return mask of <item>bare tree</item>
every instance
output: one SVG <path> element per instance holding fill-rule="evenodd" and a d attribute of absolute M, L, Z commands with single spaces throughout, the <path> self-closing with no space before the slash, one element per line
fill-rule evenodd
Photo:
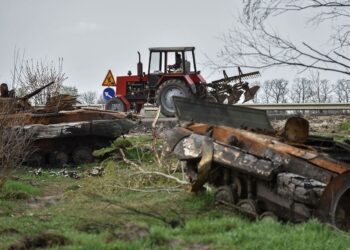
<path fill-rule="evenodd" d="M 343 103 L 349 103 L 350 101 L 350 80 L 345 79 L 341 79 L 337 81 L 334 87 L 335 88 L 335 92 L 338 102 Z"/>
<path fill-rule="evenodd" d="M 72 95 L 73 96 L 78 96 L 78 89 L 76 87 L 72 86 L 66 86 L 62 85 L 60 90 L 60 94 Z"/>
<path fill-rule="evenodd" d="M 332 94 L 333 90 L 334 91 L 333 87 L 327 79 L 320 79 L 320 74 L 318 73 L 312 73 L 311 76 L 310 89 L 311 87 L 311 98 L 313 102 L 318 103 L 327 103 L 331 102 Z"/>
<path fill-rule="evenodd" d="M 97 102 L 97 104 L 106 104 L 106 100 L 104 98 L 102 94 L 98 97 Z"/>
<path fill-rule="evenodd" d="M 19 87 L 18 92 L 22 95 L 28 94 L 43 86 L 51 81 L 55 81 L 55 84 L 52 85 L 33 97 L 31 99 L 32 104 L 37 105 L 45 104 L 49 97 L 59 94 L 62 88 L 62 84 L 67 78 L 63 72 L 62 65 L 63 67 L 63 59 L 59 58 L 56 65 L 53 61 L 47 62 L 43 60 L 38 61 L 34 61 L 33 59 L 25 61 L 23 68 L 20 72 L 22 74 L 16 76 L 16 79 L 18 82 Z"/>
<path fill-rule="evenodd" d="M 310 102 L 310 98 L 312 94 L 311 86 L 311 82 L 309 79 L 302 77 L 304 78 L 298 78 L 294 79 L 294 82 L 292 86 L 291 85 L 290 98 L 294 103 L 305 103 Z"/>
<path fill-rule="evenodd" d="M 271 79 L 273 80 L 269 80 L 265 81 L 262 87 L 263 91 L 263 101 L 266 103 L 286 103 L 287 101 L 287 95 L 289 91 L 288 88 L 288 81 L 284 79 Z"/>
<path fill-rule="evenodd" d="M 14 50 L 13 59 L 13 68 L 11 72 L 12 79 L 11 86 L 12 89 L 16 89 L 18 84 L 21 80 L 21 77 L 23 73 L 24 67 L 24 58 L 25 52 L 20 50 L 19 48 L 15 48 Z M 16 93 L 22 95 L 24 93 Z"/>
<path fill-rule="evenodd" d="M 97 93 L 92 91 L 87 91 L 89 92 L 85 92 L 81 94 L 80 95 L 79 99 L 82 104 L 95 104 L 97 100 Z"/>
<path fill-rule="evenodd" d="M 14 169 L 21 166 L 25 159 L 33 152 L 31 147 L 32 139 L 32 133 L 24 129 L 24 117 L 20 115 L 15 115 L 11 114 L 14 109 L 13 105 L 15 105 L 15 103 L 11 101 L 7 102 L 3 101 L 0 110 L 0 189 L 9 177 Z"/>
<path fill-rule="evenodd" d="M 223 64 L 211 62 L 213 66 L 223 68 L 237 66 L 243 66 L 253 68 L 267 68 L 277 66 L 289 66 L 298 68 L 300 72 L 310 69 L 329 71 L 350 75 L 350 62 L 349 49 L 350 41 L 348 37 L 350 33 L 350 1 L 346 0 L 268 0 L 244 0 L 244 10 L 234 29 L 230 30 L 227 34 L 222 36 L 223 47 L 218 56 L 223 60 Z M 323 25 L 332 25 L 333 31 L 330 37 L 326 36 L 326 42 L 328 41 L 330 46 L 325 49 L 318 48 L 317 45 L 307 43 L 306 41 L 300 43 L 287 39 L 273 29 L 275 28 L 264 24 L 271 24 L 270 20 L 292 11 L 296 18 L 306 12 L 310 17 L 306 24 Z"/>

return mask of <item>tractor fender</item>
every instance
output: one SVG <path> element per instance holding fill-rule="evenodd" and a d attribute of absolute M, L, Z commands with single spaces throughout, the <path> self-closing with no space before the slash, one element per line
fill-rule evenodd
<path fill-rule="evenodd" d="M 192 93 L 195 94 L 197 93 L 196 85 L 195 84 L 189 75 L 185 75 L 184 77 L 186 82 L 189 84 L 190 88 Z"/>
<path fill-rule="evenodd" d="M 126 107 L 126 110 L 130 110 L 131 105 L 129 101 L 124 97 L 126 96 L 120 95 L 115 95 L 122 100 Z"/>

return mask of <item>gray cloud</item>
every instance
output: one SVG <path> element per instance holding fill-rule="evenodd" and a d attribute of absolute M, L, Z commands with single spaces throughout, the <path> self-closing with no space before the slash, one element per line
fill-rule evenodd
<path fill-rule="evenodd" d="M 87 33 L 91 33 L 104 30 L 104 28 L 96 23 L 94 22 L 81 21 L 69 26 L 64 26 L 60 28 L 59 28 L 58 32 L 63 33 L 76 33 L 80 34 Z"/>

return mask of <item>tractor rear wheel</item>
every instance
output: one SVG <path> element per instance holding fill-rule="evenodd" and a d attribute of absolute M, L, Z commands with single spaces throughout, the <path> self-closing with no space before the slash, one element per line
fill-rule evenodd
<path fill-rule="evenodd" d="M 126 112 L 126 106 L 122 100 L 118 97 L 115 97 L 111 99 L 106 103 L 106 110 L 116 111 L 125 112 Z"/>
<path fill-rule="evenodd" d="M 166 81 L 157 89 L 156 96 L 157 103 L 161 108 L 161 110 L 162 114 L 168 117 L 172 117 L 175 116 L 175 109 L 172 97 L 175 96 L 179 96 L 191 98 L 194 96 L 185 82 L 181 80 L 177 79 L 171 79 Z"/>

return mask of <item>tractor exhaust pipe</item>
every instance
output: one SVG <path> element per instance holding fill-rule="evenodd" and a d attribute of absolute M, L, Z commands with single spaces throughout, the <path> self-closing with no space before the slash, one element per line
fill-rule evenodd
<path fill-rule="evenodd" d="M 143 75 L 143 65 L 141 61 L 141 55 L 139 51 L 137 52 L 139 57 L 139 61 L 137 65 L 137 75 L 140 77 L 144 76 Z"/>

